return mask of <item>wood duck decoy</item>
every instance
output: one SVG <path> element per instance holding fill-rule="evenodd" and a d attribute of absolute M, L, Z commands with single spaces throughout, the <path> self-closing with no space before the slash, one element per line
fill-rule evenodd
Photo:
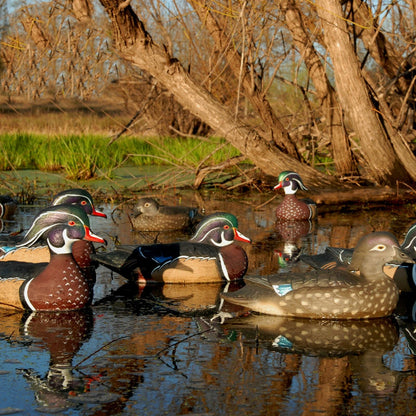
<path fill-rule="evenodd" d="M 246 286 L 235 292 L 221 295 L 228 302 L 246 307 L 256 312 L 273 315 L 323 319 L 362 319 L 389 316 L 396 307 L 399 297 L 399 290 L 393 280 L 388 277 L 383 271 L 384 264 L 396 262 L 400 264 L 406 262 L 415 263 L 399 246 L 396 238 L 391 233 L 383 232 L 375 232 L 361 238 L 354 252 L 350 266 L 351 270 L 358 270 L 360 275 L 342 269 L 324 270 L 315 270 L 308 273 L 277 275 L 260 278 L 244 278 Z"/>
<path fill-rule="evenodd" d="M 175 243 L 132 246 L 118 246 L 114 251 L 105 253 L 96 253 L 93 257 L 97 262 L 133 281 L 149 281 L 169 283 L 205 283 L 230 281 L 241 278 L 246 272 L 248 264 L 247 256 L 244 250 L 233 241 L 251 242 L 252 241 L 238 231 L 238 222 L 236 217 L 229 213 L 216 213 L 205 217 L 198 225 L 194 234 L 190 240 Z"/>
<path fill-rule="evenodd" d="M 47 262 L 50 260 L 50 253 L 45 241 L 39 240 L 38 244 L 30 247 L 26 247 L 20 243 L 24 240 L 18 235 L 16 236 L 7 236 L 0 240 L 0 261 L 8 261 Z M 50 205 L 54 206 L 67 204 L 80 206 L 89 215 L 107 218 L 106 214 L 97 210 L 94 205 L 91 194 L 87 191 L 80 188 L 63 191 L 57 194 Z M 79 240 L 73 244 L 72 252 L 79 265 L 86 268 L 90 263 L 90 257 L 94 250 L 93 246 L 90 241 Z"/>
<path fill-rule="evenodd" d="M 341 267 L 347 267 L 351 264 L 354 248 L 341 248 L 328 246 L 323 253 L 315 255 L 302 254 L 299 259 L 316 269 L 328 270 Z M 391 266 L 387 265 L 383 270 L 387 275 L 393 278 L 400 290 L 404 292 L 412 292 L 416 291 L 416 265 L 407 263 L 400 264 L 402 265 Z M 413 259 L 416 259 L 416 224 L 413 224 L 406 233 L 404 240 L 400 247 L 407 254 Z"/>
<path fill-rule="evenodd" d="M 62 205 L 67 204 L 76 205 L 80 205 L 88 215 L 96 216 L 100 217 L 107 218 L 106 214 L 96 209 L 94 204 L 93 199 L 90 193 L 84 189 L 80 188 L 75 188 L 73 189 L 65 190 L 57 194 L 54 198 L 51 205 Z"/>
<path fill-rule="evenodd" d="M 0 195 L 0 219 L 9 219 L 13 216 L 16 211 L 17 207 L 17 202 L 11 196 L 7 195 Z"/>
<path fill-rule="evenodd" d="M 168 206 L 160 205 L 155 199 L 148 197 L 144 197 L 137 200 L 133 210 L 133 214 L 131 221 L 134 230 L 139 231 L 172 231 L 189 229 L 199 221 L 202 217 L 199 218 L 198 209 L 194 208 L 179 206 Z"/>
<path fill-rule="evenodd" d="M 303 190 L 307 190 L 307 188 L 304 184 L 300 176 L 296 172 L 290 171 L 284 171 L 279 174 L 278 183 L 273 189 L 275 190 L 283 188 L 285 195 L 282 202 L 280 204 L 276 209 L 276 215 L 278 220 L 288 221 L 297 220 L 309 220 L 315 218 L 317 213 L 317 208 L 315 202 L 309 199 L 298 199 L 295 194 L 299 189 Z"/>
<path fill-rule="evenodd" d="M 60 311 L 81 309 L 90 304 L 92 297 L 92 288 L 72 255 L 72 247 L 74 242 L 82 239 L 93 242 L 105 243 L 105 240 L 91 232 L 88 217 L 83 209 L 75 205 L 61 205 L 48 207 L 38 214 L 29 230 L 20 244 L 26 246 L 34 245 L 41 237 L 46 239 L 50 252 L 50 263 L 35 263 L 12 261 L 0 263 L 0 307 L 6 308 L 27 309 L 34 311 Z"/>

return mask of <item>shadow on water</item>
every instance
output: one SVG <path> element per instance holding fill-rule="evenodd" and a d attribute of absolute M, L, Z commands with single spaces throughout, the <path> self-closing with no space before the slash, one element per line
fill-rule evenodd
<path fill-rule="evenodd" d="M 1 361 L 0 380 L 1 414 L 33 414 L 56 413 L 79 415 L 172 415 L 193 414 L 226 415 L 230 414 L 287 415 L 303 414 L 350 415 L 378 414 L 400 415 L 416 412 L 415 387 L 416 383 L 415 302 L 413 295 L 402 296 L 398 311 L 401 319 L 389 318 L 355 322 L 306 320 L 250 315 L 226 320 L 212 319 L 219 311 L 233 311 L 233 307 L 222 304 L 220 291 L 236 289 L 222 284 L 149 286 L 142 288 L 127 283 L 119 276 L 101 267 L 97 271 L 94 303 L 89 310 L 67 313 L 0 313 L 0 341 Z M 182 204 L 198 206 L 208 213 L 227 210 L 237 215 L 241 231 L 253 239 L 253 244 L 242 246 L 248 251 L 250 276 L 306 270 L 307 266 L 296 259 L 300 253 L 316 254 L 323 251 L 326 246 L 353 247 L 363 234 L 376 230 L 391 230 L 401 241 L 410 225 L 416 222 L 406 207 L 380 210 L 329 213 L 319 216 L 317 222 L 286 228 L 275 225 L 274 210 L 280 199 L 262 207 L 262 196 L 245 194 L 239 198 L 191 195 Z M 117 243 L 138 244 L 186 239 L 187 235 L 144 234 L 131 231 L 127 206 L 114 212 L 115 206 L 102 206 L 109 219 L 91 218 L 92 229 L 109 240 L 109 250 Z M 15 221 L 2 224 L 6 232 L 28 227 L 37 208 L 22 207 Z"/>

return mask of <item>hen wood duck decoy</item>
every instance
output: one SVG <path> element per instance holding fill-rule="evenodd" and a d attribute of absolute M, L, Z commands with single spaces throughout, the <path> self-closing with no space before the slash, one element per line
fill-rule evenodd
<path fill-rule="evenodd" d="M 328 246 L 323 253 L 315 255 L 302 254 L 299 259 L 316 269 L 328 270 L 341 267 L 349 267 L 354 252 L 354 248 L 341 248 Z M 416 265 L 407 263 L 404 263 L 398 266 L 385 266 L 384 271 L 388 276 L 392 277 L 401 291 L 408 292 L 412 292 L 416 291 Z M 406 234 L 403 242 L 400 247 L 407 254 L 413 259 L 416 259 L 416 223 L 409 228 Z"/>
<path fill-rule="evenodd" d="M 30 246 L 42 238 L 46 238 L 50 252 L 50 263 L 35 263 L 11 261 L 0 263 L 0 307 L 6 308 L 27 309 L 34 311 L 60 311 L 81 309 L 89 304 L 92 298 L 92 288 L 72 255 L 72 247 L 74 242 L 82 239 L 93 242 L 106 243 L 103 239 L 92 233 L 90 229 L 88 216 L 83 209 L 75 205 L 62 205 L 46 208 L 39 213 L 20 245 Z"/>
<path fill-rule="evenodd" d="M 228 302 L 246 307 L 256 312 L 273 315 L 325 319 L 362 319 L 389 316 L 396 306 L 399 298 L 399 290 L 393 280 L 383 273 L 383 264 L 396 262 L 400 264 L 406 262 L 415 263 L 400 247 L 396 239 L 391 233 L 383 232 L 375 232 L 361 238 L 354 252 L 350 266 L 351 270 L 359 270 L 359 276 L 347 270 L 340 269 L 312 271 L 308 273 L 298 274 L 275 275 L 262 278 L 245 278 L 246 286 L 235 292 L 221 295 Z"/>
<path fill-rule="evenodd" d="M 252 241 L 238 231 L 238 221 L 234 215 L 227 213 L 216 213 L 205 217 L 198 225 L 192 238 L 187 241 L 165 244 L 160 244 L 133 246 L 118 246 L 114 251 L 106 253 L 96 253 L 93 257 L 97 262 L 120 274 L 130 280 L 137 281 L 151 281 L 169 283 L 205 283 L 229 281 L 241 278 L 246 272 L 248 264 L 247 255 L 241 247 L 233 243 L 237 241 L 248 242 Z"/>
<path fill-rule="evenodd" d="M 22 240 L 21 235 L 10 236 L 0 241 L 0 261 L 8 261 L 12 260 L 16 261 L 39 262 L 48 262 L 50 259 L 50 252 L 46 242 L 40 240 L 36 246 L 26 247 L 21 244 Z M 71 205 L 79 205 L 89 215 L 107 218 L 106 214 L 99 211 L 95 208 L 91 194 L 87 191 L 80 188 L 62 191 L 56 195 L 52 202 L 52 206 L 68 204 Z M 90 257 L 94 250 L 90 241 L 80 240 L 73 244 L 72 252 L 79 265 L 85 267 L 90 264 Z"/>
<path fill-rule="evenodd" d="M 278 183 L 273 189 L 275 190 L 283 188 L 285 195 L 282 202 L 280 204 L 276 209 L 276 215 L 278 220 L 288 221 L 297 220 L 308 220 L 316 217 L 317 209 L 316 205 L 311 199 L 298 199 L 295 194 L 299 189 L 303 190 L 307 190 L 300 176 L 296 172 L 290 171 L 284 171 L 279 174 Z"/>
<path fill-rule="evenodd" d="M 159 204 L 154 198 L 144 197 L 137 200 L 133 212 L 133 216 L 131 220 L 132 225 L 136 231 L 168 231 L 183 230 L 191 228 L 201 218 L 198 213 L 198 209 L 194 208 L 179 206 L 164 206 Z"/>

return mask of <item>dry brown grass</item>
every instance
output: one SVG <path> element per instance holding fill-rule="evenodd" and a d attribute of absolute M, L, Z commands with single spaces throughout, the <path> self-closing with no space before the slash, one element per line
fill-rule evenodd
<path fill-rule="evenodd" d="M 111 136 L 119 132 L 132 116 L 126 109 L 123 101 L 115 99 L 103 99 L 84 102 L 76 100 L 61 100 L 57 101 L 50 98 L 29 102 L 21 98 L 8 99 L 1 96 L 0 101 L 0 114 L 1 118 L 0 133 L 29 133 L 53 135 L 88 134 L 99 134 Z M 133 129 L 129 133 L 139 133 Z"/>

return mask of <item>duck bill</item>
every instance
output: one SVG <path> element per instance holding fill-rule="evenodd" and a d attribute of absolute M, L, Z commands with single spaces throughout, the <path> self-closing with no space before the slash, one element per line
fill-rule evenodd
<path fill-rule="evenodd" d="M 283 187 L 283 184 L 284 183 L 280 182 L 278 184 L 274 186 L 273 190 L 275 190 L 279 189 Z"/>
<path fill-rule="evenodd" d="M 85 233 L 84 240 L 101 243 L 106 243 L 106 241 L 100 237 L 92 233 L 89 227 L 84 225 Z"/>
<path fill-rule="evenodd" d="M 236 229 L 234 227 L 234 239 L 235 241 L 239 241 L 249 243 L 251 243 L 251 239 L 245 236 L 240 232 Z"/>
<path fill-rule="evenodd" d="M 93 207 L 92 210 L 92 215 L 95 216 L 106 218 L 107 218 L 107 215 L 105 213 L 98 211 Z"/>
<path fill-rule="evenodd" d="M 394 252 L 395 254 L 393 259 L 388 263 L 390 264 L 394 264 L 399 265 L 404 263 L 408 263 L 415 264 L 416 262 L 412 258 L 399 248 L 398 247 L 394 247 Z"/>

